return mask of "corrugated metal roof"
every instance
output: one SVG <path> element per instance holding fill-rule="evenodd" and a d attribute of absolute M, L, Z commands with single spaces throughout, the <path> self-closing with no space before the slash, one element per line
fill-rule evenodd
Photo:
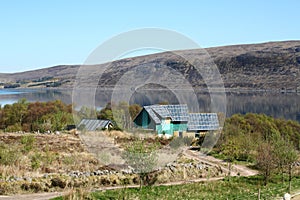
<path fill-rule="evenodd" d="M 159 119 L 166 118 L 171 118 L 172 121 L 187 122 L 188 120 L 188 109 L 187 105 L 183 104 L 184 105 L 158 105 L 144 106 L 145 110 L 149 113 L 150 117 L 155 121 L 156 124 L 161 123 L 161 120 Z"/>
<path fill-rule="evenodd" d="M 157 115 L 158 114 L 155 114 L 152 108 L 154 106 L 144 106 L 145 110 L 148 112 L 149 116 L 153 119 L 156 124 L 162 123 L 161 122 L 161 121 Z"/>
<path fill-rule="evenodd" d="M 219 128 L 219 124 L 218 117 L 216 113 L 190 113 L 189 114 L 187 105 L 183 104 L 178 104 L 180 105 L 158 105 L 144 106 L 144 109 L 148 112 L 149 116 L 153 119 L 156 124 L 160 124 L 161 123 L 161 119 L 169 118 L 174 122 L 187 122 L 189 131 L 210 130 L 218 130 Z"/>
<path fill-rule="evenodd" d="M 218 130 L 219 126 L 219 124 L 218 117 L 216 113 L 190 113 L 189 116 L 188 126 L 188 130 L 192 131 L 203 130 Z"/>
<path fill-rule="evenodd" d="M 84 125 L 86 130 L 90 131 L 94 131 L 98 129 L 101 129 L 107 126 L 110 121 L 111 120 L 106 120 L 90 119 L 82 119 L 80 123 L 79 123 L 77 127 L 79 127 L 83 125 Z"/>
<path fill-rule="evenodd" d="M 187 105 L 183 104 L 185 105 L 167 105 L 167 110 L 169 111 L 172 121 L 187 122 L 189 118 L 188 113 L 188 109 Z"/>

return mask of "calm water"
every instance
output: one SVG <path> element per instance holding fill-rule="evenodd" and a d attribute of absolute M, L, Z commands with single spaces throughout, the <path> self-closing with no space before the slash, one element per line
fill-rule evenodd
<path fill-rule="evenodd" d="M 264 113 L 278 118 L 282 118 L 296 120 L 300 122 L 300 94 L 294 93 L 280 93 L 252 92 L 250 93 L 227 93 L 226 98 L 226 112 L 227 116 L 237 113 L 245 113 L 249 112 L 258 113 Z M 68 104 L 72 103 L 72 91 L 70 90 L 37 89 L 11 90 L 2 89 L 0 92 L 0 105 L 10 104 L 16 102 L 21 98 L 25 98 L 31 102 L 38 101 L 42 102 L 59 99 Z M 143 105 L 147 105 L 167 101 L 170 103 L 179 103 L 176 97 L 171 91 L 147 90 L 149 91 L 135 92 L 130 99 L 130 103 L 137 103 Z M 111 90 L 99 90 L 96 94 L 95 102 L 97 107 L 104 107 L 111 99 Z M 197 97 L 199 102 L 200 111 L 209 112 L 211 103 L 209 94 L 197 93 Z M 84 100 L 85 97 L 85 92 L 83 91 L 81 95 Z"/>

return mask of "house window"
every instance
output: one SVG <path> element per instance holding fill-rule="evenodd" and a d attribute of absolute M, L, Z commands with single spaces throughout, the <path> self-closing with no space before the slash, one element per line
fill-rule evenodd
<path fill-rule="evenodd" d="M 179 137 L 182 138 L 183 136 L 183 132 L 181 131 L 179 131 Z"/>

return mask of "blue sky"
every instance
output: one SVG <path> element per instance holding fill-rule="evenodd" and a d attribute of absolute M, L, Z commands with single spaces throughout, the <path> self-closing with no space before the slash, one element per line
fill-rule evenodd
<path fill-rule="evenodd" d="M 151 27 L 170 29 L 186 35 L 195 41 L 202 47 L 210 47 L 236 44 L 255 43 L 271 41 L 292 40 L 300 40 L 299 14 L 300 1 L 296 0 L 274 1 L 268 0 L 264 1 L 258 0 L 244 1 L 218 0 L 172 1 L 166 0 L 136 1 L 132 0 L 122 1 L 62 0 L 41 1 L 35 0 L 0 0 L 0 73 L 23 71 L 62 64 L 82 64 L 91 52 L 104 41 L 120 33 L 140 28 Z"/>

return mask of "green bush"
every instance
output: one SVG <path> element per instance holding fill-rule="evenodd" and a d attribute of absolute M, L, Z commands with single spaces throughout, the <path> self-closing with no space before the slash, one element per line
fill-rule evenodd
<path fill-rule="evenodd" d="M 33 170 L 35 170 L 39 168 L 40 168 L 41 164 L 42 155 L 39 153 L 35 153 L 31 158 L 31 166 Z"/>
<path fill-rule="evenodd" d="M 32 150 L 33 148 L 34 142 L 35 144 L 35 139 L 34 135 L 24 135 L 21 137 L 21 141 L 20 141 L 23 146 L 23 150 L 24 152 L 28 152 Z"/>
<path fill-rule="evenodd" d="M 73 165 L 75 163 L 76 159 L 77 158 L 73 155 L 69 155 L 71 156 L 64 156 L 62 160 L 62 162 L 66 165 Z"/>
<path fill-rule="evenodd" d="M 19 150 L 16 148 L 11 148 L 7 145 L 2 143 L 0 143 L 0 164 L 3 165 L 14 165 L 19 160 L 21 156 Z"/>
<path fill-rule="evenodd" d="M 18 124 L 13 124 L 15 125 L 11 125 L 6 128 L 6 132 L 15 132 L 22 131 L 22 126 Z"/>

